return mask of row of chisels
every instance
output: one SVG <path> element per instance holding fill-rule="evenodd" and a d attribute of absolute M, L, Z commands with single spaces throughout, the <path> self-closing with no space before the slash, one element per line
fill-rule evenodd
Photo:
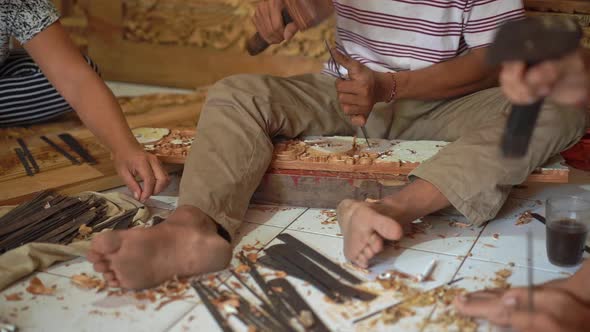
<path fill-rule="evenodd" d="M 56 151 L 62 155 L 74 165 L 80 165 L 85 162 L 91 165 L 97 164 L 96 159 L 80 144 L 78 140 L 68 133 L 64 133 L 57 136 L 66 144 L 66 145 L 80 157 L 82 161 L 79 160 L 66 150 L 49 138 L 45 136 L 41 136 L 40 139 L 46 143 Z M 14 149 L 17 156 L 28 176 L 33 176 L 35 174 L 40 172 L 40 168 L 33 155 L 25 142 L 22 138 L 18 138 L 17 141 L 20 147 Z"/>

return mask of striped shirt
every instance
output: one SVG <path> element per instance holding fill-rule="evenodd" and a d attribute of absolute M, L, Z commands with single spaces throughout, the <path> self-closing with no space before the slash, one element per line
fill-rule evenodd
<path fill-rule="evenodd" d="M 486 47 L 492 42 L 498 27 L 504 22 L 524 17 L 524 10 L 521 0 L 333 0 L 337 18 L 336 45 L 339 50 L 373 70 L 382 72 L 391 71 L 418 70 L 454 58 L 471 49 Z M 325 73 L 336 76 L 334 63 L 330 61 L 325 66 Z M 341 67 L 341 71 L 344 75 L 346 70 Z"/>

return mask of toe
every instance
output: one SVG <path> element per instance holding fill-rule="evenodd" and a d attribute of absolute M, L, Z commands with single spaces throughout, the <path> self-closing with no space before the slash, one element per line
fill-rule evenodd
<path fill-rule="evenodd" d="M 373 233 L 370 238 L 369 241 L 369 245 L 372 250 L 373 254 L 375 255 L 379 253 L 383 250 L 383 240 L 380 236 L 375 233 Z"/>
<path fill-rule="evenodd" d="M 113 282 L 118 282 L 118 280 L 113 272 L 107 272 L 103 273 L 103 277 L 110 285 Z"/>
<path fill-rule="evenodd" d="M 100 254 L 99 253 L 92 250 L 88 252 L 86 256 L 87 260 L 91 262 L 92 263 L 96 263 L 104 260 L 104 255 Z"/>
<path fill-rule="evenodd" d="M 367 268 L 368 266 L 368 260 L 365 256 L 364 253 L 360 253 L 357 257 L 355 261 L 355 264 L 362 268 Z"/>
<path fill-rule="evenodd" d="M 110 271 L 110 265 L 105 261 L 100 261 L 93 264 L 93 266 L 94 270 L 99 273 L 105 273 Z"/>
<path fill-rule="evenodd" d="M 363 253 L 364 257 L 369 261 L 375 256 L 375 254 L 371 248 L 370 245 L 368 245 L 364 248 Z"/>
<path fill-rule="evenodd" d="M 112 231 L 98 234 L 92 241 L 92 251 L 96 252 L 96 253 L 104 255 L 111 254 L 119 250 L 122 241 L 120 237 L 119 232 Z"/>

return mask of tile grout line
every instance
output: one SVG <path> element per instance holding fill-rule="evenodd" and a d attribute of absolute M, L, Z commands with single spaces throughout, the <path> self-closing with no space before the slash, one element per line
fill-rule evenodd
<path fill-rule="evenodd" d="M 198 307 L 201 303 L 196 303 L 191 307 L 183 314 L 176 320 L 170 324 L 167 328 L 164 328 L 163 332 L 167 332 L 170 331 L 176 326 L 181 323 L 183 319 L 189 315 L 192 311 Z M 192 302 L 182 301 L 186 303 L 190 303 Z"/>
<path fill-rule="evenodd" d="M 450 279 L 451 279 L 451 281 L 455 279 L 460 270 L 468 258 L 471 252 L 479 240 L 479 239 L 488 225 L 488 223 L 486 223 L 479 233 L 472 245 L 458 267 L 453 275 Z M 426 318 L 422 326 L 420 331 L 424 331 L 431 323 L 431 319 L 439 304 L 435 304 L 432 310 Z"/>

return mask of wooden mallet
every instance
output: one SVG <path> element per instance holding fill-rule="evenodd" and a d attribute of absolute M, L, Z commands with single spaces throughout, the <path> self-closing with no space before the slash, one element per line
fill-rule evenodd
<path fill-rule="evenodd" d="M 582 31 L 579 25 L 571 19 L 559 17 L 545 16 L 547 17 L 529 18 L 507 23 L 500 28 L 493 43 L 489 49 L 488 62 L 493 65 L 499 65 L 507 61 L 524 61 L 530 67 L 541 62 L 560 58 L 575 51 L 579 47 L 582 36 Z M 521 158 L 525 156 L 542 106 L 544 102 L 544 98 L 530 104 L 519 105 L 513 104 L 502 139 L 501 147 L 503 155 L 508 158 Z"/>
<path fill-rule="evenodd" d="M 294 22 L 300 32 L 318 25 L 332 13 L 333 9 L 331 0 L 285 0 L 285 7 L 282 11 L 282 16 L 284 27 L 293 22 Z M 270 46 L 258 32 L 248 40 L 246 46 L 248 53 L 253 56 L 260 54 Z"/>

